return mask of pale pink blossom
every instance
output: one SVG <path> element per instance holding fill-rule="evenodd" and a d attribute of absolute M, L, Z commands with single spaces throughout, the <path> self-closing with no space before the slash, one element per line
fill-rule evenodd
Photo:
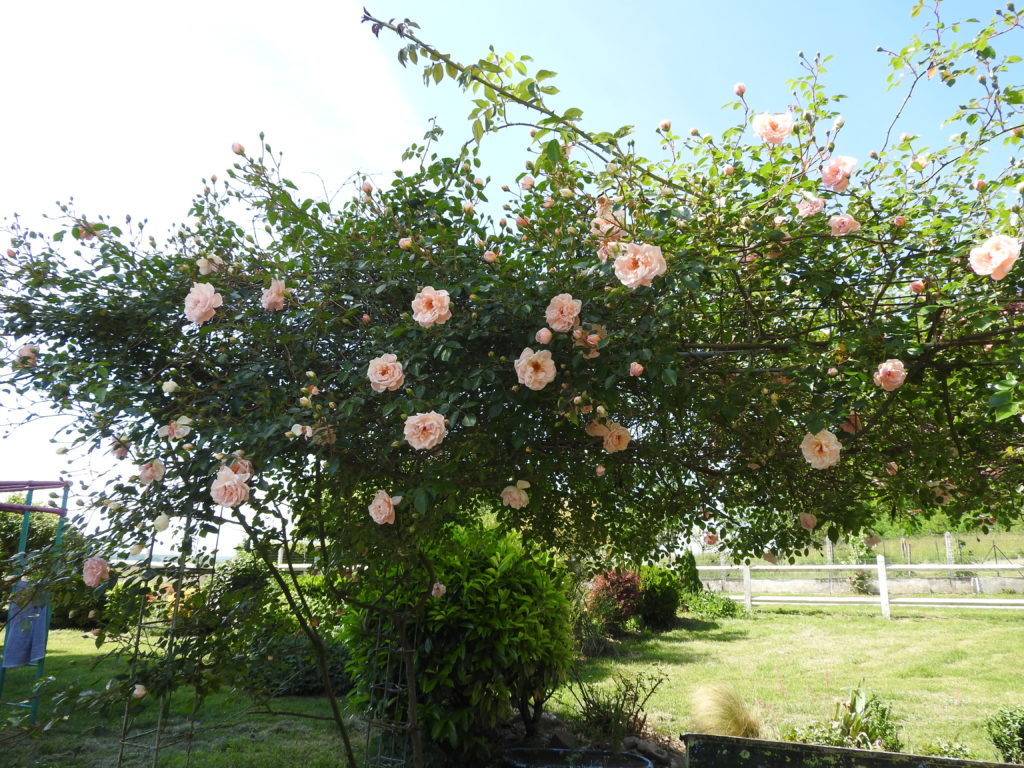
<path fill-rule="evenodd" d="M 659 130 L 666 132 L 671 130 L 671 121 L 666 119 L 667 120 L 662 120 L 659 124 Z"/>
<path fill-rule="evenodd" d="M 242 144 L 236 142 L 232 144 L 232 150 L 236 155 L 240 155 L 244 154 L 245 150 Z"/>
<path fill-rule="evenodd" d="M 170 525 L 170 519 L 168 515 L 164 514 L 159 514 L 153 521 L 154 530 L 159 533 L 167 530 Z"/>
<path fill-rule="evenodd" d="M 406 440 L 415 450 L 426 450 L 441 444 L 447 433 L 444 416 L 434 411 L 429 411 L 415 414 L 407 418 L 404 425 L 404 436 Z"/>
<path fill-rule="evenodd" d="M 284 280 L 276 279 L 272 279 L 270 288 L 263 291 L 261 298 L 261 303 L 264 309 L 268 311 L 279 311 L 284 309 L 285 296 L 287 292 Z"/>
<path fill-rule="evenodd" d="M 893 218 L 893 225 L 898 227 L 902 227 L 906 224 L 907 220 L 905 216 L 901 215 L 898 215 Z"/>
<path fill-rule="evenodd" d="M 841 236 L 859 230 L 861 226 L 850 214 L 833 215 L 828 222 L 831 229 L 831 236 Z"/>
<path fill-rule="evenodd" d="M 637 377 L 641 376 L 644 372 L 644 366 L 638 362 L 630 362 L 629 372 L 630 376 Z"/>
<path fill-rule="evenodd" d="M 449 293 L 445 290 L 436 290 L 430 286 L 426 286 L 419 291 L 412 302 L 413 319 L 423 327 L 427 328 L 437 324 L 442 324 L 451 318 Z"/>
<path fill-rule="evenodd" d="M 907 375 L 907 371 L 903 363 L 898 359 L 889 359 L 879 365 L 872 379 L 876 385 L 887 391 L 893 391 L 903 384 Z"/>
<path fill-rule="evenodd" d="M 254 472 L 254 468 L 252 462 L 239 456 L 238 455 L 228 466 L 235 474 L 244 474 L 248 477 L 252 476 Z"/>
<path fill-rule="evenodd" d="M 775 115 L 764 113 L 753 117 L 753 130 L 765 142 L 772 145 L 780 145 L 792 132 L 794 123 L 792 114 L 788 112 Z"/>
<path fill-rule="evenodd" d="M 910 282 L 908 288 L 914 293 L 919 294 L 924 292 L 925 288 L 925 281 L 917 279 Z"/>
<path fill-rule="evenodd" d="M 172 420 L 166 425 L 162 426 L 157 430 L 158 436 L 167 438 L 169 440 L 174 441 L 182 438 L 188 435 L 192 430 L 191 426 L 192 420 L 189 416 L 181 416 L 176 419 Z"/>
<path fill-rule="evenodd" d="M 210 490 L 211 496 L 217 504 L 227 507 L 238 507 L 249 498 L 250 489 L 246 482 L 250 476 L 246 473 L 236 473 L 230 467 L 222 466 L 219 470 Z"/>
<path fill-rule="evenodd" d="M 165 468 L 162 462 L 157 458 L 142 465 L 139 469 L 139 482 L 143 485 L 149 485 L 154 482 L 162 480 L 165 474 Z"/>
<path fill-rule="evenodd" d="M 395 505 L 401 502 L 402 497 L 391 497 L 385 490 L 378 490 L 375 495 L 368 508 L 369 513 L 374 522 L 379 525 L 395 523 Z"/>
<path fill-rule="evenodd" d="M 224 263 L 223 259 L 217 255 L 211 255 L 208 257 L 202 257 L 196 260 L 196 264 L 199 270 L 200 275 L 205 276 L 214 273 L 219 272 Z"/>
<path fill-rule="evenodd" d="M 718 534 L 712 532 L 708 532 L 703 535 L 702 540 L 704 545 L 710 547 L 715 545 L 721 540 Z"/>
<path fill-rule="evenodd" d="M 375 392 L 394 391 L 402 387 L 405 382 L 405 377 L 402 363 L 398 362 L 396 354 L 387 353 L 370 361 L 367 374 L 370 381 L 370 386 Z"/>
<path fill-rule="evenodd" d="M 604 465 L 598 464 L 595 468 L 595 472 L 598 477 L 604 476 L 606 469 Z"/>
<path fill-rule="evenodd" d="M 408 250 L 412 248 L 413 240 L 411 237 L 404 237 L 399 239 L 398 244 L 400 249 L 404 250 Z"/>
<path fill-rule="evenodd" d="M 549 328 L 541 328 L 536 332 L 535 337 L 537 343 L 546 345 L 546 344 L 550 343 L 553 337 L 552 332 Z"/>
<path fill-rule="evenodd" d="M 498 262 L 498 254 L 491 250 L 486 250 L 482 257 L 485 263 L 492 264 Z"/>
<path fill-rule="evenodd" d="M 511 485 L 504 488 L 501 493 L 502 504 L 513 509 L 520 509 L 526 506 L 530 500 L 525 490 L 513 485 Z"/>
<path fill-rule="evenodd" d="M 617 256 L 614 263 L 615 276 L 625 285 L 630 288 L 641 286 L 649 286 L 654 278 L 665 274 L 667 266 L 660 247 L 646 244 L 642 245 L 631 243 L 624 246 L 624 252 Z"/>
<path fill-rule="evenodd" d="M 567 293 L 557 295 L 551 299 L 545 311 L 545 319 L 551 329 L 557 332 L 567 332 L 579 323 L 579 316 L 582 306 L 582 301 L 574 298 Z"/>
<path fill-rule="evenodd" d="M 146 696 L 148 692 L 146 686 L 142 684 L 135 684 L 132 693 L 132 697 L 136 699 L 140 699 Z"/>
<path fill-rule="evenodd" d="M 544 198 L 542 205 L 543 208 L 550 208 L 554 206 L 555 202 L 552 197 L 549 196 Z"/>
<path fill-rule="evenodd" d="M 825 200 L 820 198 L 814 198 L 813 200 L 803 199 L 798 202 L 797 207 L 797 215 L 801 218 L 805 218 L 819 213 L 824 210 L 825 204 Z"/>
<path fill-rule="evenodd" d="M 585 428 L 585 432 L 592 437 L 603 437 L 610 433 L 609 426 L 604 423 L 595 419 L 595 420 L 587 424 Z"/>
<path fill-rule="evenodd" d="M 97 587 L 109 577 L 109 564 L 104 558 L 98 557 L 93 557 L 86 559 L 83 565 L 83 580 L 86 585 L 93 588 Z"/>
<path fill-rule="evenodd" d="M 33 367 L 37 364 L 38 346 L 34 344 L 26 344 L 19 348 L 15 355 L 16 359 L 16 364 L 20 367 Z"/>
<path fill-rule="evenodd" d="M 827 430 L 822 430 L 815 434 L 807 434 L 802 441 L 800 447 L 805 459 L 813 468 L 822 470 L 833 466 L 839 462 L 842 445 L 833 433 Z"/>
<path fill-rule="evenodd" d="M 860 416 L 855 410 L 851 410 L 848 415 L 847 420 L 840 425 L 840 428 L 845 432 L 849 434 L 855 434 L 862 429 L 862 421 Z"/>
<path fill-rule="evenodd" d="M 885 464 L 885 470 L 888 475 L 892 476 L 898 473 L 899 467 L 897 463 L 893 461 L 890 461 Z"/>
<path fill-rule="evenodd" d="M 467 214 L 471 214 L 475 211 L 475 207 L 473 203 L 469 201 L 462 202 L 462 207 L 463 211 Z"/>
<path fill-rule="evenodd" d="M 808 531 L 812 531 L 817 525 L 817 518 L 814 514 L 806 512 L 801 512 L 799 515 L 799 523 L 801 527 Z"/>
<path fill-rule="evenodd" d="M 745 83 L 739 82 L 734 85 L 733 90 L 735 95 L 742 97 L 746 92 L 746 88 Z"/>
<path fill-rule="evenodd" d="M 289 434 L 296 438 L 301 437 L 311 438 L 313 435 L 313 426 L 296 423 L 291 428 L 288 434 Z"/>
<path fill-rule="evenodd" d="M 186 298 L 184 314 L 188 320 L 201 325 L 214 317 L 216 308 L 222 306 L 223 302 L 222 296 L 218 294 L 213 286 L 207 283 L 201 283 L 195 282 Z"/>
<path fill-rule="evenodd" d="M 1008 273 L 1020 255 L 1021 245 L 1019 239 L 1004 235 L 997 235 L 991 237 L 979 246 L 971 249 L 969 259 L 971 269 L 978 275 L 989 275 L 992 279 L 997 281 L 1003 279 Z"/>
<path fill-rule="evenodd" d="M 839 192 L 845 191 L 848 187 L 850 176 L 857 162 L 855 158 L 847 156 L 836 156 L 829 159 L 822 168 L 822 179 L 824 186 Z"/>
<path fill-rule="evenodd" d="M 523 190 L 530 190 L 534 187 L 535 181 L 534 177 L 530 175 L 525 175 L 519 184 Z"/>
<path fill-rule="evenodd" d="M 590 233 L 600 237 L 606 242 L 615 241 L 621 238 L 623 233 L 622 220 L 613 212 L 613 199 L 600 196 L 597 200 L 597 207 L 594 218 L 591 222 Z"/>
<path fill-rule="evenodd" d="M 631 439 L 631 434 L 628 429 L 617 423 L 612 423 L 608 425 L 608 432 L 604 435 L 603 442 L 604 449 L 609 453 L 615 453 L 626 449 Z"/>
<path fill-rule="evenodd" d="M 522 352 L 520 356 L 513 364 L 520 384 L 524 385 L 533 390 L 540 390 L 555 379 L 557 374 L 550 350 L 543 350 L 536 352 L 527 346 Z"/>
<path fill-rule="evenodd" d="M 735 167 L 731 164 L 727 164 L 723 166 L 722 171 L 724 175 L 729 176 L 733 175 L 735 171 Z"/>
<path fill-rule="evenodd" d="M 435 598 L 439 598 L 443 597 L 446 593 L 446 586 L 442 583 L 436 582 L 432 585 L 431 592 L 431 596 Z"/>
<path fill-rule="evenodd" d="M 129 452 L 129 443 L 127 439 L 123 437 L 114 440 L 110 449 L 110 453 L 119 460 L 126 458 Z"/>
<path fill-rule="evenodd" d="M 587 333 L 583 328 L 577 328 L 573 330 L 574 347 L 580 347 L 584 348 L 583 358 L 587 359 L 592 359 L 601 355 L 597 349 L 600 343 L 607 335 L 607 331 L 603 326 L 597 325 L 593 325 L 593 332 Z"/>

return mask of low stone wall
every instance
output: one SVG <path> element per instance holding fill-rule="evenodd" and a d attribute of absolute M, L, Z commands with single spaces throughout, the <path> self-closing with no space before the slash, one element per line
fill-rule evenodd
<path fill-rule="evenodd" d="M 895 577 L 890 573 L 888 581 L 889 596 L 916 595 L 1024 594 L 1024 577 L 969 576 L 913 577 Z M 845 595 L 857 594 L 851 587 L 848 573 L 830 578 L 774 579 L 753 578 L 751 582 L 751 594 L 756 595 Z M 743 581 L 738 578 L 723 578 L 704 576 L 702 580 L 706 588 L 712 591 L 739 594 L 743 594 Z M 878 594 L 877 580 L 870 577 L 872 569 L 864 569 L 869 576 L 866 584 L 867 594 Z"/>

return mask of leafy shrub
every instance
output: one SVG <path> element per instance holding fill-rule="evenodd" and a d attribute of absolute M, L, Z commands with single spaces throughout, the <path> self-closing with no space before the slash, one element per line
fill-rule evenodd
<path fill-rule="evenodd" d="M 731 686 L 721 683 L 713 683 L 700 686 L 694 692 L 691 703 L 692 707 L 691 720 L 693 729 L 697 732 L 718 735 L 752 738 L 758 738 L 762 730 L 762 725 L 758 717 L 753 714 L 737 691 Z"/>
<path fill-rule="evenodd" d="M 966 760 L 975 759 L 975 755 L 970 750 L 967 746 L 961 743 L 942 739 L 940 739 L 934 742 L 922 744 L 915 750 L 918 755 L 943 757 Z"/>
<path fill-rule="evenodd" d="M 382 579 L 363 578 L 356 602 L 369 605 L 380 601 L 387 611 L 379 610 L 367 621 L 367 611 L 353 607 L 342 616 L 342 635 L 352 654 L 350 669 L 356 681 L 354 704 L 370 704 L 370 686 L 397 682 L 387 654 L 379 651 L 378 642 L 399 646 L 399 629 L 390 612 L 404 610 L 415 617 L 418 716 L 425 737 L 450 765 L 477 764 L 494 746 L 487 732 L 515 707 L 530 731 L 535 728 L 547 698 L 564 681 L 572 658 L 568 570 L 549 552 L 524 544 L 517 534 L 505 534 L 493 529 L 451 527 L 439 544 L 425 548 L 434 574 L 416 572 L 402 582 L 395 573 L 382 575 Z M 431 577 L 446 585 L 446 595 L 428 599 Z"/>
<path fill-rule="evenodd" d="M 663 567 L 653 566 L 643 566 L 640 572 L 640 594 L 638 612 L 646 626 L 656 629 L 665 629 L 673 626 L 681 600 L 681 587 L 677 574 Z"/>
<path fill-rule="evenodd" d="M 608 636 L 606 618 L 603 612 L 590 604 L 589 597 L 589 590 L 582 584 L 574 593 L 571 611 L 571 622 L 574 647 L 577 653 L 589 657 L 594 657 L 614 655 L 617 648 L 616 642 Z"/>
<path fill-rule="evenodd" d="M 992 716 L 985 721 L 985 728 L 992 742 L 1000 753 L 1004 761 L 1024 764 L 1024 707 L 1006 707 L 1000 709 Z"/>
<path fill-rule="evenodd" d="M 688 612 L 702 618 L 722 618 L 742 616 L 745 612 L 742 606 L 738 603 L 717 593 L 705 589 L 699 592 L 684 595 L 683 600 Z"/>
<path fill-rule="evenodd" d="M 592 580 L 588 601 L 592 610 L 605 621 L 606 629 L 611 632 L 621 632 L 627 620 L 640 613 L 641 581 L 639 574 L 625 569 L 616 569 L 598 575 Z"/>
<path fill-rule="evenodd" d="M 687 550 L 677 558 L 677 563 L 675 569 L 680 587 L 681 593 L 697 593 L 704 590 L 703 583 L 698 573 L 696 561 L 694 555 L 691 551 Z"/>
<path fill-rule="evenodd" d="M 300 631 L 287 634 L 273 633 L 253 640 L 248 650 L 248 662 L 246 666 L 246 689 L 257 694 L 257 698 L 281 696 L 309 696 L 323 694 L 325 689 L 317 662 L 308 639 Z M 344 644 L 339 641 L 327 641 L 328 662 L 332 688 L 338 696 L 351 690 L 352 683 L 347 671 L 349 655 Z"/>
<path fill-rule="evenodd" d="M 645 707 L 648 700 L 667 678 L 661 673 L 646 674 L 641 672 L 634 677 L 616 674 L 611 687 L 585 683 L 577 678 L 569 688 L 579 708 L 581 720 L 588 736 L 598 745 L 616 749 L 627 735 L 639 735 L 643 733 L 646 723 Z"/>
<path fill-rule="evenodd" d="M 793 738 L 800 742 L 871 750 L 900 751 L 903 745 L 898 733 L 899 729 L 890 706 L 884 703 L 862 685 L 851 691 L 849 700 L 837 702 L 833 718 L 826 722 L 814 723 L 806 728 L 793 731 Z"/>

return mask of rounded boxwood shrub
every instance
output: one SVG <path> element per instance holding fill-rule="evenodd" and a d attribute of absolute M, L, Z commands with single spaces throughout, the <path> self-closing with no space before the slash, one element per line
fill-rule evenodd
<path fill-rule="evenodd" d="M 655 629 L 667 629 L 674 625 L 681 600 L 681 585 L 677 574 L 666 568 L 654 564 L 640 568 L 640 593 L 638 611 L 646 626 Z"/>
<path fill-rule="evenodd" d="M 442 542 L 428 547 L 421 553 L 431 566 L 433 577 L 425 569 L 388 572 L 364 577 L 356 603 L 381 605 L 381 610 L 349 609 L 342 618 L 342 636 L 353 658 L 349 668 L 356 682 L 354 701 L 358 706 L 369 706 L 371 687 L 398 683 L 394 660 L 399 656 L 382 651 L 381 644 L 399 645 L 399 630 L 393 612 L 405 612 L 414 618 L 407 635 L 415 637 L 415 663 L 419 719 L 424 737 L 439 765 L 469 765 L 485 759 L 494 746 L 488 731 L 515 709 L 531 731 L 536 726 L 547 698 L 566 678 L 572 658 L 568 569 L 551 553 L 523 542 L 518 534 L 500 532 L 494 529 L 451 527 Z M 443 596 L 431 596 L 432 578 L 445 585 Z"/>

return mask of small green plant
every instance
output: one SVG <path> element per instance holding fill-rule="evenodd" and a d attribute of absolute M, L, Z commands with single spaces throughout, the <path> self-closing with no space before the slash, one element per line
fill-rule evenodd
<path fill-rule="evenodd" d="M 862 684 L 851 691 L 848 700 L 837 702 L 833 718 L 826 722 L 814 723 L 806 728 L 793 730 L 790 734 L 797 742 L 898 752 L 903 746 L 896 721 L 890 706 L 884 703 Z"/>
<path fill-rule="evenodd" d="M 683 601 L 688 612 L 701 618 L 722 618 L 742 616 L 745 612 L 744 608 L 738 603 L 719 594 L 706 590 L 685 595 Z"/>
<path fill-rule="evenodd" d="M 645 705 L 661 684 L 668 678 L 659 671 L 649 673 L 639 673 L 631 678 L 621 674 L 614 675 L 612 687 L 583 683 L 577 675 L 568 687 L 579 708 L 580 718 L 588 735 L 596 744 L 610 748 L 618 748 L 625 736 L 642 734 L 646 725 Z"/>
<path fill-rule="evenodd" d="M 666 568 L 654 565 L 641 567 L 640 576 L 640 591 L 639 614 L 645 625 L 653 629 L 667 629 L 673 627 L 681 600 L 681 585 L 677 574 Z"/>
<path fill-rule="evenodd" d="M 992 716 L 985 721 L 985 728 L 992 742 L 1000 753 L 1003 760 L 1007 762 L 1024 764 L 1024 706 L 1001 708 Z"/>
<path fill-rule="evenodd" d="M 762 731 L 761 721 L 748 707 L 734 687 L 724 683 L 709 683 L 696 688 L 691 701 L 691 721 L 693 729 L 697 732 L 718 735 L 752 738 L 758 738 Z"/>
<path fill-rule="evenodd" d="M 934 742 L 921 744 L 916 750 L 916 754 L 927 756 L 931 756 L 944 757 L 956 759 L 974 759 L 975 755 L 970 750 L 967 746 L 959 742 L 951 741 L 943 739 L 939 739 Z"/>

